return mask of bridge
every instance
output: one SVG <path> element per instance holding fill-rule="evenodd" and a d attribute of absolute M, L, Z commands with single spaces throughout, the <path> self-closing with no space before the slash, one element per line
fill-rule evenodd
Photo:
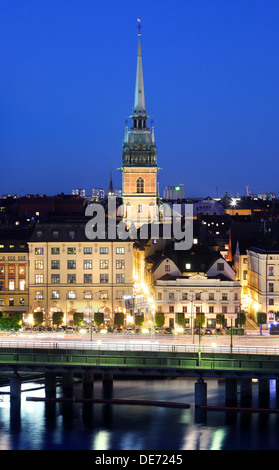
<path fill-rule="evenodd" d="M 258 379 L 260 393 L 268 393 L 270 380 L 275 380 L 279 385 L 279 353 L 278 349 L 260 347 L 254 348 L 238 348 L 232 352 L 227 347 L 213 348 L 209 346 L 200 348 L 195 345 L 164 344 L 131 342 L 108 342 L 36 341 L 26 342 L 2 341 L 0 345 L 0 370 L 13 372 L 10 381 L 10 396 L 14 398 L 20 396 L 21 372 L 38 373 L 45 374 L 45 383 L 46 397 L 55 396 L 56 378 L 58 374 L 62 376 L 65 388 L 71 388 L 73 384 L 73 377 L 77 375 L 82 377 L 85 384 L 93 384 L 94 375 L 102 376 L 104 387 L 113 386 L 113 377 L 186 377 L 197 378 L 195 390 L 195 404 L 198 406 L 207 404 L 207 385 L 204 379 L 213 378 L 226 380 L 226 400 L 235 400 L 237 391 L 237 384 L 241 383 L 241 396 L 249 396 L 252 392 L 252 379 Z"/>

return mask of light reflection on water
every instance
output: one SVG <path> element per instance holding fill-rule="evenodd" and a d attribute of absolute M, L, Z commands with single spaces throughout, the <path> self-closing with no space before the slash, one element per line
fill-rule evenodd
<path fill-rule="evenodd" d="M 71 403 L 50 403 L 26 401 L 26 397 L 45 396 L 45 389 L 36 390 L 38 383 L 22 384 L 22 396 L 20 406 L 10 404 L 9 395 L 2 392 L 9 392 L 9 387 L 1 387 L 0 392 L 0 450 L 49 450 L 53 449 L 104 450 L 194 450 L 248 449 L 252 450 L 279 449 L 276 437 L 279 429 L 279 414 L 260 413 L 228 413 L 216 411 L 202 413 L 194 407 L 194 392 L 195 380 L 187 379 L 177 379 L 173 380 L 114 380 L 113 398 L 143 399 L 185 402 L 191 405 L 190 409 L 181 409 L 128 405 L 114 405 Z M 207 380 L 208 405 L 225 405 L 225 384 L 214 380 Z M 101 399 L 103 391 L 101 379 L 94 382 L 94 396 Z M 277 408 L 275 385 L 271 382 L 270 407 Z M 82 385 L 78 382 L 74 387 L 74 395 L 82 397 Z M 252 406 L 258 406 L 258 394 L 254 392 Z M 61 396 L 62 390 L 57 388 L 57 396 Z M 34 390 L 23 391 L 33 387 Z M 252 386 L 257 389 L 257 383 Z"/>

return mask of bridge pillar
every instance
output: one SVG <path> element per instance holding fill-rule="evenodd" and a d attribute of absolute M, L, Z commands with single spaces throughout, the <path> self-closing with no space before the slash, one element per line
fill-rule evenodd
<path fill-rule="evenodd" d="M 250 379 L 243 378 L 240 380 L 241 390 L 241 397 L 246 398 L 251 397 L 252 395 L 252 380 Z"/>
<path fill-rule="evenodd" d="M 269 394 L 270 390 L 270 383 L 269 379 L 259 379 L 258 382 L 258 389 L 260 394 Z"/>
<path fill-rule="evenodd" d="M 195 384 L 195 406 L 202 406 L 207 404 L 207 383 L 202 380 L 204 379 L 200 378 L 199 378 L 197 382 Z"/>
<path fill-rule="evenodd" d="M 91 398 L 93 394 L 94 386 L 94 374 L 88 372 L 84 372 L 82 376 L 83 390 L 83 397 L 86 398 Z"/>
<path fill-rule="evenodd" d="M 66 372 L 62 374 L 62 386 L 64 391 L 69 391 L 71 392 L 73 388 L 73 374 L 69 372 Z"/>
<path fill-rule="evenodd" d="M 104 373 L 102 376 L 103 384 L 103 397 L 106 398 L 110 398 L 112 394 L 113 388 L 113 374 L 108 373 Z"/>
<path fill-rule="evenodd" d="M 12 376 L 10 378 L 10 398 L 13 399 L 19 399 L 21 396 L 21 379 L 18 373 L 16 372 L 14 372 Z"/>
<path fill-rule="evenodd" d="M 225 385 L 225 393 L 226 397 L 225 397 L 227 402 L 236 402 L 237 400 L 237 379 L 230 378 L 226 378 Z"/>
<path fill-rule="evenodd" d="M 47 398 L 55 398 L 56 396 L 56 374 L 51 372 L 49 372 L 45 374 L 45 394 Z"/>

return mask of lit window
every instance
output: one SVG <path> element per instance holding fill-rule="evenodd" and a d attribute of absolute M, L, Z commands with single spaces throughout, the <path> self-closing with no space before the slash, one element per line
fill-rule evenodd
<path fill-rule="evenodd" d="M 43 280 L 43 275 L 41 274 L 36 274 L 35 277 L 35 283 L 41 283 L 45 282 Z"/>
<path fill-rule="evenodd" d="M 190 263 L 186 263 L 186 269 L 191 269 L 191 264 Z"/>

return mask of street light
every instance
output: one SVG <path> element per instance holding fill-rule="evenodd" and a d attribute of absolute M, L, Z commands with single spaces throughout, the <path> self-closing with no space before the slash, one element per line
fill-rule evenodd
<path fill-rule="evenodd" d="M 92 307 L 89 311 L 90 325 L 90 341 L 92 341 L 92 315 L 93 307 L 93 303 L 92 299 L 94 295 L 96 295 L 102 291 L 98 291 L 92 294 L 91 295 L 91 299 L 90 299 L 92 302 Z M 83 291 L 84 295 L 87 291 Z"/>
<path fill-rule="evenodd" d="M 232 315 L 229 315 L 230 320 L 231 318 L 231 338 L 230 347 L 230 351 L 232 354 L 233 346 L 233 325 L 232 327 L 233 323 L 233 319 L 236 318 L 236 314 L 231 314 Z"/>

